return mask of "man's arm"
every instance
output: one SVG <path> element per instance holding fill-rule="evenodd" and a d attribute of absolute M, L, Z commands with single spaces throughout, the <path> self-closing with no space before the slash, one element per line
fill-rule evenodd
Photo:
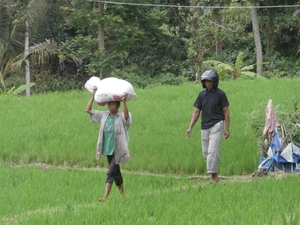
<path fill-rule="evenodd" d="M 186 137 L 188 138 L 190 137 L 190 133 L 192 132 L 193 125 L 194 126 L 198 119 L 200 115 L 201 111 L 200 109 L 196 108 L 195 109 L 192 115 L 191 121 L 189 127 L 186 131 Z"/>
<path fill-rule="evenodd" d="M 230 125 L 230 120 L 229 109 L 228 107 L 224 107 L 223 109 L 223 113 L 225 118 L 225 129 L 224 136 L 226 140 L 230 135 L 229 127 Z"/>

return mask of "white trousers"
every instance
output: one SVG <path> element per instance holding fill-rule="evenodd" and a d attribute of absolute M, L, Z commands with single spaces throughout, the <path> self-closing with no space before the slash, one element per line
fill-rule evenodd
<path fill-rule="evenodd" d="M 201 130 L 201 132 L 202 152 L 207 165 L 207 173 L 211 174 L 218 173 L 219 155 L 220 148 L 220 144 L 222 139 L 224 127 L 224 121 L 220 121 L 212 127 L 208 129 Z"/>

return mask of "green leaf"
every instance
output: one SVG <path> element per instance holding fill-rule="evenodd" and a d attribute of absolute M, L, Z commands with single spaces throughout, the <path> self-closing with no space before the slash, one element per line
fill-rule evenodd
<path fill-rule="evenodd" d="M 30 88 L 34 86 L 36 84 L 32 82 L 33 83 L 26 84 L 28 85 L 23 85 L 19 87 L 15 90 L 12 92 L 10 93 L 13 95 L 17 95 L 24 91 L 28 88 Z"/>

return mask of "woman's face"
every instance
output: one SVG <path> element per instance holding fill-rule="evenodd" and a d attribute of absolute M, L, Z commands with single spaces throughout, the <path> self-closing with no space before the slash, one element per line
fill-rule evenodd
<path fill-rule="evenodd" d="M 119 107 L 117 103 L 115 102 L 108 102 L 108 108 L 111 113 L 116 113 L 117 112 Z"/>

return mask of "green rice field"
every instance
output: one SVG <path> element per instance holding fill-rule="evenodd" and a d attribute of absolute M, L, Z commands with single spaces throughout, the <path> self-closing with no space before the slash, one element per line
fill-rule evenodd
<path fill-rule="evenodd" d="M 195 99 L 202 88 L 200 84 L 186 83 L 179 86 L 160 86 L 143 89 L 134 89 L 138 96 L 127 103 L 133 122 L 129 132 L 131 161 L 121 166 L 124 178 L 125 196 L 120 196 L 118 189 L 114 186 L 108 200 L 102 204 L 97 201 L 104 193 L 107 165 L 106 159 L 102 157 L 100 161 L 95 161 L 96 145 L 99 127 L 95 124 L 89 122 L 89 116 L 84 110 L 91 95 L 87 90 L 41 94 L 25 97 L 0 96 L 0 224 L 142 224 L 272 224 L 300 224 L 300 205 L 299 196 L 300 178 L 299 174 L 270 173 L 263 178 L 251 177 L 252 173 L 257 170 L 259 157 L 261 152 L 256 133 L 251 128 L 254 112 L 262 117 L 259 130 L 263 131 L 265 109 L 269 100 L 272 99 L 275 111 L 283 110 L 288 112 L 293 110 L 293 103 L 300 100 L 300 79 L 247 80 L 222 81 L 219 86 L 228 95 L 231 121 L 230 129 L 231 135 L 229 139 L 222 140 L 219 171 L 222 182 L 215 184 L 209 183 L 204 160 L 201 153 L 200 132 L 200 121 L 195 125 L 189 140 L 185 136 L 185 132 L 189 125 Z M 94 109 L 107 110 L 107 106 L 101 107 L 95 104 Z"/>

